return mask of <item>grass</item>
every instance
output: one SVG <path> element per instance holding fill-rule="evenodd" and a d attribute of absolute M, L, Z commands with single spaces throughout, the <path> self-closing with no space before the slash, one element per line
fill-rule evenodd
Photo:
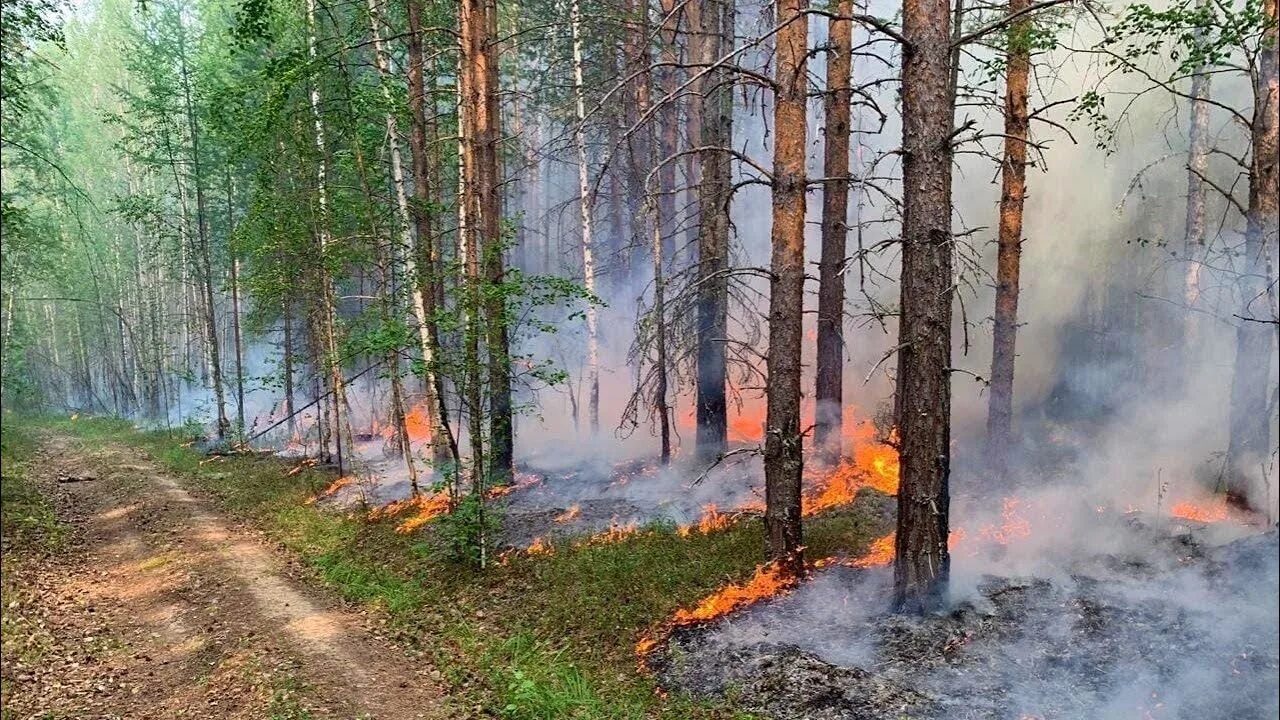
<path fill-rule="evenodd" d="M 660 694 L 653 679 L 638 668 L 633 645 L 641 635 L 724 584 L 747 578 L 764 558 L 760 523 L 742 522 L 722 532 L 681 538 L 670 526 L 654 526 L 621 542 L 560 547 L 551 555 L 516 556 L 483 572 L 449 562 L 429 532 L 407 535 L 394 533 L 394 522 L 370 522 L 362 516 L 333 513 L 303 503 L 329 483 L 333 476 L 311 468 L 287 477 L 291 464 L 276 458 L 228 457 L 211 461 L 164 433 L 139 433 L 111 420 L 44 421 L 47 425 L 92 442 L 123 441 L 136 446 L 173 471 L 184 474 L 232 514 L 250 520 L 297 555 L 320 578 L 350 600 L 385 610 L 402 641 L 428 653 L 455 695 L 493 715 L 513 720 L 612 719 L 728 720 L 747 717 L 727 707 L 674 694 Z M 806 521 L 807 544 L 814 558 L 842 550 L 858 551 L 886 530 L 882 519 L 861 502 L 849 510 Z"/>
<path fill-rule="evenodd" d="M 37 445 L 37 440 L 32 428 L 14 419 L 6 412 L 0 421 L 0 535 L 6 552 L 15 551 L 20 553 L 45 549 L 56 549 L 66 538 L 65 527 L 58 522 L 53 507 L 28 476 L 27 469 Z"/>

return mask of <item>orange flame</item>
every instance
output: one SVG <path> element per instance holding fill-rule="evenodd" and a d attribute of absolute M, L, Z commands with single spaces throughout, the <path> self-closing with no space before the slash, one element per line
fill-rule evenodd
<path fill-rule="evenodd" d="M 581 510 L 579 504 L 573 504 L 562 513 L 554 518 L 554 522 L 558 524 L 563 524 L 572 521 L 580 515 Z"/>
<path fill-rule="evenodd" d="M 555 550 L 550 545 L 546 543 L 542 537 L 536 537 L 526 549 L 526 553 L 530 555 L 551 555 Z"/>
<path fill-rule="evenodd" d="M 872 542 L 865 554 L 854 560 L 852 564 L 854 567 L 865 568 L 885 566 L 893 562 L 895 555 L 896 532 L 891 532 L 886 535 Z"/>
<path fill-rule="evenodd" d="M 635 535 L 639 533 L 639 526 L 637 520 L 632 520 L 626 523 L 619 523 L 616 517 L 611 520 L 610 527 L 606 530 L 591 536 L 586 543 L 616 543 Z"/>
<path fill-rule="evenodd" d="M 343 488 L 352 484 L 358 479 L 354 476 L 342 476 L 335 480 L 327 487 L 319 493 L 306 500 L 304 504 L 308 505 L 312 505 L 321 500 L 332 496 Z M 301 465 L 294 470 L 301 469 Z"/>
<path fill-rule="evenodd" d="M 418 405 L 405 414 L 405 425 L 407 434 L 412 442 L 422 442 L 429 441 L 431 437 L 431 422 L 424 405 Z"/>
<path fill-rule="evenodd" d="M 1224 498 L 1217 498 L 1204 505 L 1199 505 L 1190 501 L 1185 501 L 1174 504 L 1170 510 L 1171 515 L 1178 518 L 1203 523 L 1210 523 L 1219 522 L 1229 519 L 1228 507 Z"/>
<path fill-rule="evenodd" d="M 756 567 L 755 575 L 743 584 L 731 584 L 704 599 L 693 608 L 688 610 L 678 610 L 674 617 L 674 624 L 678 626 L 702 622 L 715 618 L 765 599 L 773 597 L 794 587 L 796 581 L 795 577 L 773 562 Z"/>
<path fill-rule="evenodd" d="M 1017 498 L 1011 497 L 1003 499 L 1002 506 L 1002 523 L 999 527 L 988 525 L 981 528 L 978 534 L 984 539 L 990 540 L 1002 545 L 1007 545 L 1016 540 L 1028 537 L 1031 533 L 1031 525 L 1020 513 L 1022 502 Z"/>
<path fill-rule="evenodd" d="M 727 528 L 733 521 L 732 516 L 719 512 L 716 504 L 710 503 L 703 506 L 703 514 L 697 523 L 680 526 L 677 532 L 683 537 L 687 537 L 696 532 L 700 534 L 707 534 Z"/>

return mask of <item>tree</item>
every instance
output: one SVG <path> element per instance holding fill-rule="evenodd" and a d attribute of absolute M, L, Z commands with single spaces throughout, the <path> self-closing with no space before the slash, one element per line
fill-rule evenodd
<path fill-rule="evenodd" d="M 698 453 L 704 458 L 713 458 L 724 452 L 727 432 L 726 369 L 726 343 L 727 337 L 729 213 L 732 193 L 733 91 L 733 72 L 721 65 L 712 70 L 703 81 L 703 96 L 693 100 L 701 105 L 701 182 L 698 187 L 698 261 L 696 417 Z M 694 67 L 709 66 L 732 50 L 735 24 L 735 0 L 715 0 L 707 3 L 701 16 L 704 24 L 691 35 Z"/>
<path fill-rule="evenodd" d="M 570 0 L 575 115 L 574 142 L 577 151 L 580 200 L 581 236 L 581 248 L 584 284 L 588 293 L 594 295 L 596 291 L 595 251 L 592 231 L 594 199 L 588 180 L 588 163 L 587 156 L 585 94 L 583 76 L 583 63 L 580 0 Z M 600 383 L 598 318 L 596 306 L 592 304 L 586 309 L 587 343 L 587 355 L 588 415 L 591 434 L 599 433 L 600 417 Z"/>
<path fill-rule="evenodd" d="M 1250 474 L 1275 450 L 1270 441 L 1270 412 L 1267 392 L 1270 372 L 1275 363 L 1273 342 L 1280 327 L 1280 320 L 1274 317 L 1275 288 L 1274 271 L 1276 259 L 1280 254 L 1280 156 L 1280 89 L 1277 77 L 1277 0 L 1262 1 L 1263 27 L 1253 80 L 1253 104 L 1250 131 L 1251 156 L 1243 263 L 1240 279 L 1241 309 L 1237 314 L 1236 351 L 1232 376 L 1228 457 L 1227 500 L 1238 506 L 1250 508 Z"/>
<path fill-rule="evenodd" d="M 1003 476 L 1007 471 L 1008 454 L 1013 443 L 1012 414 L 1024 205 L 1026 190 L 1027 153 L 1029 140 L 1028 88 L 1032 21 L 1027 12 L 1029 0 L 1009 0 L 1006 16 L 1019 19 L 1012 21 L 1007 29 L 1005 106 L 1004 111 L 1004 155 L 1001 165 L 1002 182 L 999 221 L 992 359 L 987 425 L 987 455 L 996 476 Z"/>
<path fill-rule="evenodd" d="M 918 612 L 937 607 L 943 602 L 949 572 L 948 531 L 950 451 L 950 370 L 952 298 L 951 163 L 951 10 L 947 0 L 903 0 L 903 35 L 905 42 L 902 70 L 903 164 L 903 233 L 898 367 L 899 391 L 900 474 L 894 570 L 894 606 L 902 611 Z"/>
<path fill-rule="evenodd" d="M 772 185 L 771 267 L 767 364 L 768 381 L 764 459 L 766 488 L 766 550 L 769 558 L 790 573 L 800 575 L 804 570 L 801 510 L 803 460 L 800 409 L 802 317 L 804 294 L 804 230 L 806 182 L 805 161 L 807 142 L 807 77 L 808 37 L 806 0 L 782 0 L 778 6 L 779 30 L 776 37 L 774 88 L 774 134 Z"/>
<path fill-rule="evenodd" d="M 814 445 L 822 459 L 827 462 L 837 461 L 841 454 L 841 435 L 843 416 L 843 330 L 845 287 L 844 268 L 848 222 L 851 81 L 853 0 L 840 0 L 835 7 L 835 16 L 829 19 L 827 66 L 827 90 L 824 96 L 825 137 L 821 259 L 819 265 L 819 285 L 817 334 Z"/>

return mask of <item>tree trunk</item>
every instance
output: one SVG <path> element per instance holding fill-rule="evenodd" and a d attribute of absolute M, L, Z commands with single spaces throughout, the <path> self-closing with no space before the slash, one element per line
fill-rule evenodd
<path fill-rule="evenodd" d="M 229 165 L 226 169 L 227 179 L 227 234 L 228 250 L 231 256 L 230 267 L 230 289 L 232 297 L 232 329 L 235 357 L 238 432 L 243 436 L 246 431 L 246 424 L 244 404 L 244 373 L 243 342 L 241 324 L 242 309 L 239 282 L 239 263 L 238 256 L 231 244 L 231 236 L 234 225 L 233 198 L 233 185 Z"/>
<path fill-rule="evenodd" d="M 581 245 L 585 291 L 594 296 L 596 292 L 596 275 L 592 229 L 594 200 L 589 187 L 585 125 L 585 106 L 581 33 L 581 19 L 580 0 L 571 0 L 570 8 L 573 52 L 576 124 L 574 130 L 574 138 L 577 151 L 581 225 Z M 592 301 L 586 308 L 587 344 L 587 370 L 588 414 L 590 431 L 593 436 L 598 434 L 600 422 L 599 399 L 599 349 L 597 309 Z"/>
<path fill-rule="evenodd" d="M 1277 77 L 1277 0 L 1264 0 L 1263 11 L 1270 24 L 1258 53 L 1252 124 L 1250 182 L 1244 260 L 1240 282 L 1243 304 L 1236 333 L 1236 348 L 1231 391 L 1230 438 L 1228 452 L 1227 500 L 1238 507 L 1251 508 L 1251 479 L 1276 448 L 1270 441 L 1271 415 L 1268 408 L 1270 374 L 1274 367 L 1273 343 L 1278 329 L 1269 297 L 1280 229 L 1280 124 L 1277 115 L 1280 104 Z"/>
<path fill-rule="evenodd" d="M 904 0 L 903 33 L 907 40 L 902 70 L 903 162 L 904 203 L 899 366 L 901 466 L 895 551 L 895 607 L 902 611 L 919 612 L 939 606 L 944 600 L 949 569 L 948 536 L 950 424 L 950 367 L 952 298 L 951 167 L 952 97 L 950 72 L 951 10 L 946 0 Z"/>
<path fill-rule="evenodd" d="M 490 480 L 497 485 L 509 483 L 514 474 L 514 447 L 507 309 L 503 293 L 495 291 L 505 280 L 504 248 L 501 233 L 502 186 L 499 159 L 499 144 L 501 140 L 500 110 L 498 89 L 497 14 L 496 0 L 464 0 L 464 12 L 468 1 L 479 5 L 478 22 L 474 25 L 476 54 L 473 61 L 479 101 L 475 122 L 480 183 L 475 188 L 479 201 L 479 247 L 485 279 L 491 290 L 485 294 L 485 327 L 488 373 Z"/>
<path fill-rule="evenodd" d="M 316 221 L 319 260 L 316 264 L 320 289 L 320 312 L 317 321 L 320 342 L 319 346 L 318 365 L 329 376 L 333 421 L 331 432 L 335 439 L 338 469 L 341 474 L 344 466 L 344 456 L 350 456 L 351 431 L 344 412 L 346 403 L 345 381 L 338 349 L 336 311 L 336 294 L 332 278 L 326 266 L 330 243 L 327 173 L 327 154 L 325 129 L 320 107 L 321 99 L 318 82 L 313 81 L 310 90 L 310 106 L 313 118 L 314 140 L 318 152 L 317 185 L 319 216 Z M 308 52 L 312 62 L 317 59 L 316 12 L 316 0 L 307 0 Z"/>
<path fill-rule="evenodd" d="M 662 66 L 655 72 L 661 97 L 667 98 L 657 110 L 656 116 L 659 150 L 657 159 L 660 164 L 657 175 L 658 181 L 657 199 L 658 219 L 664 243 L 664 257 L 670 261 L 676 258 L 678 225 L 676 207 L 677 182 L 676 177 L 680 115 L 678 99 L 674 96 L 679 84 L 678 66 L 679 62 L 677 0 L 657 0 L 663 21 L 659 27 L 659 61 Z"/>
<path fill-rule="evenodd" d="M 733 93 L 733 72 L 722 67 L 709 72 L 704 82 L 705 96 L 693 100 L 701 106 L 701 181 L 698 187 L 698 316 L 696 406 L 697 452 L 704 460 L 715 458 L 724 452 L 727 438 L 726 361 L 728 281 L 727 277 L 732 175 L 732 155 L 727 151 L 732 145 Z M 702 27 L 695 29 L 691 37 L 694 65 L 707 65 L 724 56 L 733 46 L 736 0 L 711 0 L 705 5 Z"/>
<path fill-rule="evenodd" d="M 827 178 L 823 190 L 821 255 L 819 273 L 816 365 L 814 447 L 819 458 L 828 463 L 839 461 L 842 451 L 843 324 L 845 291 L 844 264 L 848 231 L 850 124 L 852 49 L 852 20 L 846 19 L 853 14 L 853 0 L 839 0 L 836 6 L 837 17 L 829 20 L 829 47 L 827 55 L 827 91 L 824 97 L 825 139 L 823 176 Z"/>
<path fill-rule="evenodd" d="M 283 359 L 284 409 L 287 420 L 287 429 L 291 441 L 296 439 L 297 432 L 295 415 L 294 390 L 294 346 L 292 314 L 293 310 L 292 301 L 287 297 L 282 306 L 283 324 Z"/>
<path fill-rule="evenodd" d="M 1014 442 L 1012 430 L 1012 411 L 1023 216 L 1026 187 L 1027 145 L 1029 139 L 1028 86 L 1032 21 L 1025 16 L 1010 26 L 1007 35 L 1007 52 L 1004 145 L 998 243 L 992 362 L 989 392 L 987 454 L 993 472 L 998 478 L 1006 475 L 1009 452 Z M 1011 15 L 1025 11 L 1030 0 L 1009 0 L 1007 12 Z"/>
<path fill-rule="evenodd" d="M 205 307 L 205 315 L 209 358 L 216 409 L 216 432 L 219 440 L 225 439 L 230 428 L 225 405 L 225 390 L 222 383 L 222 375 L 213 290 L 213 274 L 206 211 L 199 145 L 199 129 L 191 96 L 190 79 L 184 47 L 180 48 L 181 78 L 185 112 L 191 143 L 191 167 L 196 196 L 197 228 Z"/>
<path fill-rule="evenodd" d="M 665 316 L 664 240 L 660 228 L 660 213 L 656 199 L 648 202 L 652 234 L 651 249 L 654 279 L 654 304 L 653 308 L 655 348 L 655 367 L 654 408 L 659 420 L 660 446 L 660 461 L 663 466 L 670 464 L 671 450 L 671 440 L 670 409 L 668 401 L 668 376 L 667 326 Z"/>
<path fill-rule="evenodd" d="M 1183 291 L 1183 299 L 1187 307 L 1185 327 L 1183 333 L 1184 349 L 1181 356 L 1187 359 L 1195 329 L 1196 314 L 1192 311 L 1200 295 L 1200 275 L 1204 258 L 1207 222 L 1206 200 L 1209 187 L 1206 181 L 1211 141 L 1209 124 L 1212 75 L 1206 72 L 1198 72 L 1192 77 L 1189 125 L 1189 147 L 1187 161 L 1187 185 L 1188 189 L 1184 238 L 1184 259 L 1186 263 Z"/>
<path fill-rule="evenodd" d="M 772 248 L 769 319 L 767 414 L 764 459 L 766 487 L 766 554 L 787 571 L 797 575 L 803 572 L 801 501 L 803 461 L 800 419 L 802 318 L 804 297 L 804 232 L 806 197 L 807 108 L 806 103 L 807 57 L 808 51 L 807 0 L 779 0 L 777 21 L 784 27 L 776 34 L 771 244 Z"/>

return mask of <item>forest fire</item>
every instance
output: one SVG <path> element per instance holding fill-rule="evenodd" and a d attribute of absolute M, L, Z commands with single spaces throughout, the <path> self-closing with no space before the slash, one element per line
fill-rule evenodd
<path fill-rule="evenodd" d="M 449 510 L 452 499 L 446 490 L 437 493 L 407 498 L 371 510 L 368 516 L 370 520 L 388 519 L 412 512 L 410 516 L 402 520 L 395 529 L 397 533 L 404 534 L 412 533 Z"/>
<path fill-rule="evenodd" d="M 1171 517 L 1203 523 L 1216 523 L 1230 519 L 1230 512 L 1224 497 L 1215 499 L 1202 503 L 1197 503 L 1190 501 L 1182 501 L 1174 504 L 1170 509 Z"/>
<path fill-rule="evenodd" d="M 344 488 L 353 484 L 357 481 L 357 477 L 350 475 L 346 475 L 338 478 L 323 490 L 305 501 L 305 504 L 312 505 L 319 501 L 333 496 Z M 299 468 L 303 466 L 299 465 Z"/>
<path fill-rule="evenodd" d="M 854 567 L 865 568 L 889 565 L 894 560 L 896 533 L 892 532 L 873 541 L 866 553 L 854 560 L 852 564 Z"/>
<path fill-rule="evenodd" d="M 697 523 L 679 526 L 678 533 L 682 536 L 687 537 L 695 533 L 702 534 L 707 534 L 727 528 L 734 521 L 734 516 L 719 512 L 717 505 L 712 502 L 703 506 L 703 514 Z"/>
<path fill-rule="evenodd" d="M 553 521 L 558 524 L 564 524 L 570 522 L 578 517 L 581 513 L 581 507 L 577 504 L 573 504 L 562 513 L 554 518 Z"/>
<path fill-rule="evenodd" d="M 759 565 L 751 579 L 739 584 L 731 584 L 704 599 L 691 609 L 682 609 L 677 611 L 672 622 L 676 627 L 709 621 L 759 601 L 773 597 L 795 586 L 796 578 L 774 563 Z"/>

